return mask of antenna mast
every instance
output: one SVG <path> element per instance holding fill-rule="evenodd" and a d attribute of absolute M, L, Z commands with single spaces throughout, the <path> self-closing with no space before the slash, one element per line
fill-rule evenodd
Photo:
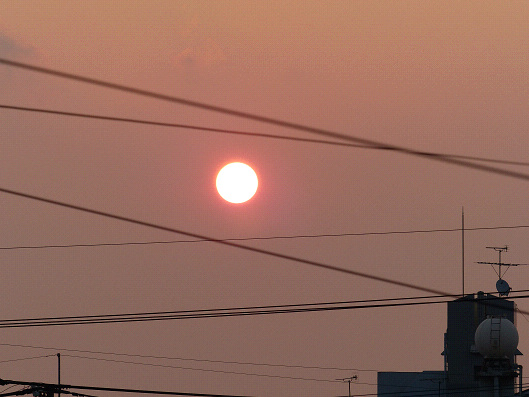
<path fill-rule="evenodd" d="M 348 378 L 338 379 L 335 380 L 339 380 L 343 382 L 347 382 L 348 383 L 349 397 L 351 397 L 351 382 L 358 379 L 358 376 L 356 375 L 353 376 Z"/>
<path fill-rule="evenodd" d="M 502 263 L 501 258 L 501 254 L 508 251 L 508 246 L 506 245 L 502 247 L 485 247 L 488 249 L 492 249 L 498 252 L 499 256 L 498 262 L 476 262 L 479 264 L 487 264 L 492 266 L 498 276 L 498 280 L 496 286 L 499 296 L 508 296 L 509 292 L 510 292 L 511 288 L 507 282 L 502 278 L 502 265 L 508 268 L 514 266 L 522 266 L 526 264 Z M 493 266 L 498 266 L 498 271 L 495 270 Z M 509 270 L 507 269 L 504 274 Z"/>
<path fill-rule="evenodd" d="M 464 270 L 465 262 L 464 241 L 464 233 L 465 229 L 464 224 L 464 207 L 462 207 L 462 295 L 464 298 L 465 292 L 465 268 Z"/>
<path fill-rule="evenodd" d="M 490 264 L 494 264 L 499 266 L 499 269 L 498 276 L 500 280 L 502 279 L 501 276 L 501 265 L 502 267 L 501 256 L 502 252 L 507 252 L 508 250 L 508 246 L 506 245 L 503 247 L 485 247 L 488 249 L 492 249 L 498 252 L 499 258 L 497 263 L 487 263 Z M 509 264 L 505 264 L 506 266 L 510 266 Z"/>

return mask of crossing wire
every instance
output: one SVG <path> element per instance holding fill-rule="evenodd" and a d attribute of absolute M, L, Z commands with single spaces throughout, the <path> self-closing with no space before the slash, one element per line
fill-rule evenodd
<path fill-rule="evenodd" d="M 51 350 L 60 352 L 75 353 L 80 353 L 97 355 L 143 359 L 161 360 L 172 361 L 186 361 L 196 363 L 221 364 L 245 366 L 262 367 L 289 369 L 300 369 L 334 371 L 347 371 L 370 372 L 378 372 L 374 369 L 349 368 L 337 367 L 311 366 L 305 365 L 295 365 L 271 363 L 262 363 L 239 361 L 234 361 L 207 359 L 163 356 L 111 352 L 63 348 L 59 347 L 47 347 L 30 345 L 7 343 L 0 343 L 0 346 L 14 347 L 44 350 Z"/>
<path fill-rule="evenodd" d="M 0 385 L 15 385 L 58 392 L 70 389 L 78 390 L 101 391 L 140 394 L 170 395 L 185 396 L 210 397 L 250 397 L 245 396 L 226 394 L 213 394 L 167 391 L 109 387 L 89 386 L 62 384 L 55 384 L 39 382 L 31 382 L 15 380 L 0 379 Z M 460 387 L 447 390 L 451 396 L 456 395 L 464 395 L 470 392 L 485 392 L 494 390 L 494 386 L 485 386 L 481 387 Z M 419 397 L 432 397 L 438 395 L 438 390 L 429 389 L 408 391 L 407 395 Z M 354 395 L 362 397 L 373 396 L 383 396 L 388 397 L 401 395 L 402 391 L 398 392 L 377 393 L 359 394 Z M 12 394 L 0 394 L 6 396 Z M 527 386 L 525 382 L 522 386 Z"/>
<path fill-rule="evenodd" d="M 0 192 L 16 196 L 46 203 L 74 210 L 104 217 L 168 232 L 180 234 L 196 239 L 206 239 L 214 243 L 240 249 L 294 262 L 300 263 L 319 268 L 351 275 L 399 286 L 439 295 L 450 295 L 449 293 L 431 288 L 423 287 L 411 283 L 395 280 L 358 271 L 311 260 L 301 258 L 264 249 L 244 245 L 236 242 L 217 239 L 207 236 L 157 224 L 128 217 L 118 215 L 103 211 L 64 202 L 43 197 L 9 189 L 0 187 Z"/>
<path fill-rule="evenodd" d="M 211 369 L 179 366 L 163 364 L 149 363 L 112 359 L 83 356 L 65 354 L 62 356 L 67 357 L 81 359 L 115 363 L 120 364 L 127 364 L 152 367 L 172 369 L 177 369 L 204 372 L 218 373 L 230 375 L 237 375 L 270 378 L 276 378 L 290 380 L 303 381 L 320 382 L 335 383 L 340 381 L 335 380 L 316 378 L 301 377 L 281 375 L 265 374 L 232 371 L 215 369 Z"/>
<path fill-rule="evenodd" d="M 356 305 L 346 305 L 291 307 L 272 306 L 266 309 L 256 308 L 239 308 L 221 309 L 193 310 L 169 312 L 102 315 L 36 318 L 5 320 L 0 321 L 0 328 L 18 328 L 52 326 L 77 325 L 118 323 L 144 322 L 149 321 L 196 319 L 228 317 L 233 317 L 278 314 L 285 314 L 328 311 L 369 309 L 437 304 L 452 302 L 449 300 L 402 302 Z M 494 296 L 480 299 L 480 303 L 492 307 L 496 306 L 495 300 L 500 299 Z M 515 299 L 522 299 L 529 298 L 528 294 L 510 298 Z"/>
<path fill-rule="evenodd" d="M 65 389 L 87 390 L 94 391 L 102 391 L 126 393 L 145 394 L 168 395 L 186 396 L 207 397 L 250 397 L 248 396 L 240 396 L 228 394 L 191 393 L 189 392 L 161 391 L 136 389 L 88 386 L 61 384 L 54 384 L 38 382 L 29 382 L 14 380 L 0 379 L 0 384 L 5 385 L 18 385 L 39 388 L 46 390 L 52 390 L 56 392 Z"/>
<path fill-rule="evenodd" d="M 301 124 L 219 106 L 155 92 L 106 81 L 29 64 L 0 58 L 0 64 L 75 81 L 86 83 L 93 85 L 152 98 L 182 105 L 268 124 L 321 136 L 343 140 L 383 150 L 393 151 L 447 163 L 473 169 L 524 180 L 529 181 L 529 175 L 527 174 L 481 164 L 474 163 L 466 160 L 448 157 L 444 155 L 420 151 L 363 138 Z"/>
<path fill-rule="evenodd" d="M 366 149 L 382 149 L 377 147 L 358 144 L 314 139 L 289 136 L 283 136 L 271 134 L 225 129 L 177 123 L 172 123 L 120 117 L 71 112 L 48 109 L 0 104 L 0 109 L 5 109 L 56 115 L 101 120 L 130 123 L 163 127 L 179 128 L 186 129 L 251 137 L 255 137 L 311 143 Z M 440 155 L 452 158 L 512 165 L 521 166 L 529 166 L 528 162 L 515 161 L 499 159 L 495 159 L 473 156 L 458 155 L 428 152 L 423 152 L 433 155 Z"/>
<path fill-rule="evenodd" d="M 207 236 L 161 225 L 128 217 L 118 215 L 102 211 L 47 198 L 0 187 L 0 192 L 12 195 L 46 203 L 74 210 L 104 217 L 129 223 L 160 230 L 184 235 L 196 239 L 206 239 L 214 243 L 261 254 L 277 258 L 304 264 L 315 267 L 351 275 L 372 280 L 417 290 L 438 295 L 460 296 L 431 288 L 419 286 L 415 284 L 391 279 L 337 266 L 280 253 L 264 249 L 244 245 L 236 242 L 217 239 Z"/>
<path fill-rule="evenodd" d="M 461 232 L 463 228 L 448 228 L 446 229 L 432 229 L 414 230 L 371 232 L 331 233 L 319 234 L 307 234 L 274 236 L 252 237 L 230 238 L 222 238 L 217 240 L 228 241 L 248 241 L 269 240 L 292 239 L 326 238 L 337 237 L 347 237 L 376 236 L 400 234 L 420 234 L 446 232 Z M 147 241 L 111 243 L 61 244 L 34 245 L 16 246 L 8 246 L 0 247 L 0 250 L 46 249 L 59 248 L 75 248 L 94 247 L 117 246 L 150 245 L 175 244 L 180 243 L 190 243 L 211 242 L 211 239 L 195 239 L 191 240 L 176 240 L 154 241 Z M 465 228 L 464 231 L 506 230 L 529 228 L 529 225 L 517 225 L 513 226 L 478 227 L 470 228 Z"/>

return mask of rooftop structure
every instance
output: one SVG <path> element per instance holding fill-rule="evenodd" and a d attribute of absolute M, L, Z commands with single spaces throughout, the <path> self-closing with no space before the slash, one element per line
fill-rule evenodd
<path fill-rule="evenodd" d="M 447 303 L 447 328 L 444 338 L 444 371 L 405 372 L 379 372 L 378 377 L 378 396 L 390 395 L 397 397 L 417 397 L 425 394 L 431 396 L 505 397 L 519 395 L 515 381 L 521 374 L 521 367 L 516 362 L 516 356 L 522 354 L 517 350 L 518 336 L 516 328 L 515 303 L 505 298 L 480 292 L 467 295 Z"/>

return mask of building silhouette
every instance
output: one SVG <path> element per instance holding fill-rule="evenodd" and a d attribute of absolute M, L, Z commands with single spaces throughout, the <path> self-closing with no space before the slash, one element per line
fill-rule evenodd
<path fill-rule="evenodd" d="M 452 397 L 509 397 L 520 395 L 520 380 L 523 369 L 516 362 L 516 356 L 522 354 L 517 350 L 518 336 L 516 329 L 516 304 L 512 301 L 489 294 L 480 292 L 461 297 L 447 304 L 447 328 L 444 338 L 444 348 L 442 354 L 444 361 L 444 371 L 404 372 L 378 372 L 378 397 L 397 397 L 441 396 Z"/>

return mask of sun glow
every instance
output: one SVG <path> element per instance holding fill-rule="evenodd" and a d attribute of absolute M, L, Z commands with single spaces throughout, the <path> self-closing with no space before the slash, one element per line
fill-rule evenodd
<path fill-rule="evenodd" d="M 232 203 L 242 203 L 247 201 L 253 197 L 257 190 L 258 184 L 258 179 L 254 170 L 249 166 L 243 163 L 237 162 L 236 162 L 225 165 L 219 172 L 216 179 L 216 185 L 219 195 L 225 200 Z"/>

